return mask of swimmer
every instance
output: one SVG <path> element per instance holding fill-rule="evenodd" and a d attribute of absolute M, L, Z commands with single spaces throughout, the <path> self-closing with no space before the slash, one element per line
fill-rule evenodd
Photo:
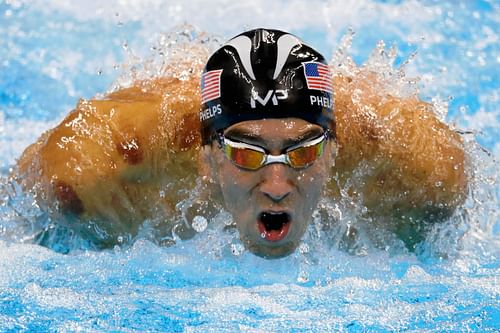
<path fill-rule="evenodd" d="M 35 195 L 39 205 L 45 206 L 58 222 L 87 237 L 99 248 L 109 247 L 138 234 L 146 221 L 158 229 L 171 230 L 182 218 L 178 203 L 187 198 L 196 187 L 201 196 L 182 215 L 211 217 L 223 207 L 231 214 L 244 246 L 254 254 L 267 258 L 279 258 L 290 254 L 296 249 L 308 226 L 322 196 L 337 200 L 346 195 L 367 209 L 364 214 L 375 224 L 384 226 L 397 235 L 411 248 L 420 239 L 416 231 L 420 223 L 434 223 L 449 217 L 465 198 L 467 183 L 463 145 L 460 136 L 435 117 L 432 106 L 413 96 L 403 98 L 385 94 L 378 76 L 361 69 L 349 76 L 333 73 L 321 54 L 293 35 L 278 30 L 255 29 L 236 36 L 211 55 L 202 69 L 207 50 L 193 48 L 199 60 L 189 63 L 192 75 L 185 77 L 170 75 L 135 82 L 133 86 L 113 92 L 100 99 L 84 100 L 58 125 L 25 150 L 19 161 L 16 179 Z M 174 231 L 188 239 L 195 233 L 188 226 Z M 43 232 L 37 241 L 44 243 Z"/>

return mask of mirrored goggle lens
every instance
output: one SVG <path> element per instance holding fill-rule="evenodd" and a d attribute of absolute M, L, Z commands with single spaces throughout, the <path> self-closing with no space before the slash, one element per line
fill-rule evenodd
<path fill-rule="evenodd" d="M 262 166 L 265 158 L 265 154 L 263 152 L 257 151 L 247 148 L 232 147 L 226 144 L 224 147 L 225 154 L 233 163 L 240 167 L 253 170 L 257 169 Z"/>
<path fill-rule="evenodd" d="M 322 155 L 324 147 L 325 140 L 323 140 L 316 144 L 311 145 L 307 146 L 299 147 L 288 152 L 287 153 L 289 160 L 291 166 L 295 168 L 304 168 L 312 164 L 316 159 Z"/>

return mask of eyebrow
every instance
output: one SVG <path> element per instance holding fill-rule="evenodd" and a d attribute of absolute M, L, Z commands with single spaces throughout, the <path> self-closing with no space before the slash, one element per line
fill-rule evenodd
<path fill-rule="evenodd" d="M 224 135 L 231 139 L 232 139 L 250 144 L 254 144 L 265 148 L 267 141 L 263 138 L 248 131 L 248 130 L 241 128 L 235 128 L 233 129 L 229 129 Z M 288 148 L 301 143 L 310 139 L 317 137 L 323 133 L 321 128 L 315 128 L 306 130 L 295 137 L 291 138 L 286 138 L 283 142 L 283 149 Z"/>

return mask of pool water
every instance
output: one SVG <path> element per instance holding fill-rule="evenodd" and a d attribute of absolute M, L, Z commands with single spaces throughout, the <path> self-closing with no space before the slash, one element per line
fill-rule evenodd
<path fill-rule="evenodd" d="M 421 332 L 494 332 L 500 330 L 500 277 L 499 168 L 499 38 L 500 4 L 496 1 L 319 1 L 206 1 L 114 0 L 106 2 L 24 1 L 0 1 L 0 226 L 0 331 L 121 332 L 144 331 L 186 332 L 374 332 L 400 331 Z M 244 250 L 234 230 L 226 231 L 227 215 L 222 211 L 215 221 L 189 241 L 181 241 L 170 247 L 160 247 L 141 237 L 130 245 L 103 251 L 87 251 L 83 242 L 67 254 L 60 254 L 56 243 L 50 249 L 32 243 L 32 231 L 48 223 L 28 195 L 22 193 L 6 177 L 25 147 L 36 140 L 42 132 L 56 125 L 81 97 L 86 99 L 127 83 L 133 73 L 144 73 L 168 55 L 158 53 L 158 47 L 183 40 L 207 35 L 214 44 L 247 29 L 259 26 L 276 28 L 294 32 L 335 62 L 346 55 L 380 73 L 392 73 L 402 68 L 407 78 L 416 78 L 421 98 L 437 105 L 438 115 L 463 132 L 474 176 L 467 202 L 448 222 L 435 228 L 415 254 L 394 243 L 385 250 L 365 244 L 350 252 L 323 241 L 315 220 L 295 254 L 275 261 L 258 258 Z M 341 226 L 357 215 L 325 201 L 339 216 Z M 81 241 L 69 236 L 61 247 Z"/>

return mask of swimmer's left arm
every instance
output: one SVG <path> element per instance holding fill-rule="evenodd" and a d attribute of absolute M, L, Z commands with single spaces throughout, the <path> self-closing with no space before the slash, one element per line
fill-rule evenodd
<path fill-rule="evenodd" d="M 353 78 L 337 76 L 335 80 L 335 102 L 339 151 L 334 170 L 336 181 L 332 187 L 339 191 L 344 190 L 352 197 L 358 198 L 373 216 L 415 220 L 437 220 L 450 216 L 453 212 L 465 199 L 467 187 L 466 160 L 461 136 L 437 118 L 432 106 L 419 100 L 416 96 L 401 98 L 379 94 L 384 87 L 377 86 L 377 82 L 368 75 Z"/>

